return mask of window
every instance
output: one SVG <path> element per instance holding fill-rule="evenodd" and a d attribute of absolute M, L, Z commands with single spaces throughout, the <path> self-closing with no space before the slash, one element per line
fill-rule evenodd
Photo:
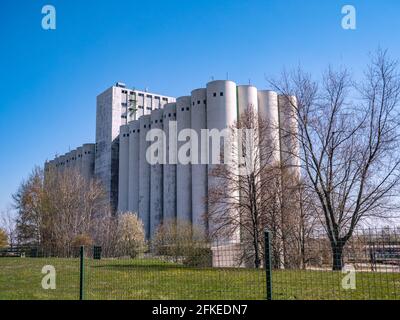
<path fill-rule="evenodd" d="M 200 104 L 200 100 L 199 101 L 198 99 L 197 104 Z"/>
<path fill-rule="evenodd" d="M 206 100 L 203 100 L 203 103 L 206 104 Z"/>
<path fill-rule="evenodd" d="M 189 111 L 189 107 L 187 107 L 186 110 Z"/>
<path fill-rule="evenodd" d="M 220 96 L 223 96 L 223 92 L 220 92 Z"/>
<path fill-rule="evenodd" d="M 176 117 L 176 113 L 174 113 L 174 117 Z"/>
<path fill-rule="evenodd" d="M 158 120 L 155 120 L 155 123 L 158 123 Z"/>
<path fill-rule="evenodd" d="M 171 113 L 170 114 L 169 112 L 168 117 L 171 117 Z"/>
<path fill-rule="evenodd" d="M 184 108 L 182 106 L 181 111 L 184 111 Z"/>
<path fill-rule="evenodd" d="M 216 92 L 215 93 L 214 91 L 213 96 L 216 97 Z"/>
<path fill-rule="evenodd" d="M 195 102 L 193 102 L 192 104 L 194 107 L 195 103 Z"/>

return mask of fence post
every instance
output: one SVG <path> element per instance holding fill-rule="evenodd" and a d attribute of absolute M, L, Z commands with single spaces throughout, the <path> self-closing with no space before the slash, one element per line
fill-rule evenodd
<path fill-rule="evenodd" d="M 84 246 L 81 246 L 80 249 L 80 278 L 79 295 L 79 300 L 83 300 L 84 298 Z"/>
<path fill-rule="evenodd" d="M 264 232 L 265 248 L 265 253 L 264 258 L 265 262 L 266 282 L 266 296 L 267 300 L 272 300 L 272 273 L 271 252 L 271 232 L 265 228 Z"/>

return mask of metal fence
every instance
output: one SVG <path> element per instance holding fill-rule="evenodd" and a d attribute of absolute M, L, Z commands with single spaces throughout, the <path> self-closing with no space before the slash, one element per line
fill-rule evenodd
<path fill-rule="evenodd" d="M 356 231 L 345 245 L 339 258 L 342 270 L 333 271 L 334 256 L 337 251 L 332 249 L 332 244 L 323 232 L 310 234 L 295 245 L 287 243 L 270 233 L 265 233 L 265 239 L 256 249 L 252 242 L 231 242 L 190 245 L 182 243 L 156 248 L 150 246 L 129 256 L 119 255 L 110 257 L 101 252 L 101 247 L 70 248 L 66 251 L 60 252 L 34 248 L 14 249 L 0 252 L 0 291 L 0 299 L 142 299 L 303 299 L 400 299 L 400 239 L 398 230 L 391 229 L 367 230 Z M 259 266 L 255 255 L 256 250 L 260 260 Z M 52 289 L 52 280 L 55 280 L 56 287 Z"/>

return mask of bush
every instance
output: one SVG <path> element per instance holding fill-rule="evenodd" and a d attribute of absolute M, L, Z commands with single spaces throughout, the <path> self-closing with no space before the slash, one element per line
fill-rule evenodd
<path fill-rule="evenodd" d="M 134 258 L 139 254 L 145 251 L 145 236 L 144 229 L 142 221 L 138 217 L 136 213 L 127 212 L 120 215 L 118 219 L 117 236 L 117 254 L 121 256 L 128 256 Z"/>
<path fill-rule="evenodd" d="M 211 248 L 206 247 L 200 248 L 202 247 L 195 248 L 197 247 L 192 247 L 192 249 L 188 251 L 183 261 L 183 264 L 188 266 L 197 267 L 211 267 L 212 265 L 212 253 Z"/>
<path fill-rule="evenodd" d="M 173 221 L 164 224 L 160 226 L 152 242 L 152 249 L 155 254 L 170 257 L 176 262 L 182 262 L 188 265 L 204 265 L 208 264 L 209 254 L 205 254 L 205 250 L 207 250 L 207 245 L 203 234 L 200 229 L 187 222 L 177 221 L 178 222 Z"/>
<path fill-rule="evenodd" d="M 7 247 L 8 245 L 8 236 L 6 232 L 2 229 L 0 229 L 0 248 Z"/>

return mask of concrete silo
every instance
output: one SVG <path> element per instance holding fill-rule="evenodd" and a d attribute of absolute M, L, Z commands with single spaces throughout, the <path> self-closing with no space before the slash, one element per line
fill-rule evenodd
<path fill-rule="evenodd" d="M 249 107 L 253 108 L 256 113 L 258 109 L 258 106 L 257 88 L 251 85 L 239 85 L 237 88 L 237 96 L 238 114 L 240 115 L 244 113 Z"/>
<path fill-rule="evenodd" d="M 82 146 L 77 148 L 76 157 L 76 166 L 77 170 L 81 176 L 83 174 L 82 167 L 82 154 L 83 148 Z"/>
<path fill-rule="evenodd" d="M 128 209 L 128 204 L 129 170 L 129 125 L 120 125 L 119 144 L 119 167 L 118 190 L 119 190 L 118 195 L 118 212 L 126 212 Z"/>
<path fill-rule="evenodd" d="M 298 133 L 297 113 L 296 108 L 297 104 L 297 100 L 295 96 L 286 97 L 288 96 L 279 95 L 278 98 L 280 133 L 280 147 L 281 161 L 283 170 L 294 177 L 300 178 L 299 155 L 299 146 L 297 137 Z"/>
<path fill-rule="evenodd" d="M 166 157 L 166 163 L 163 168 L 163 222 L 167 223 L 176 219 L 176 198 L 177 194 L 176 189 L 176 169 L 177 154 L 176 117 L 176 103 L 168 103 L 164 105 L 163 122 L 163 127 L 166 137 L 165 153 Z"/>
<path fill-rule="evenodd" d="M 82 176 L 88 181 L 93 178 L 94 172 L 95 151 L 95 145 L 93 144 L 84 144 L 82 147 Z"/>
<path fill-rule="evenodd" d="M 258 100 L 259 106 L 258 110 L 260 119 L 265 127 L 265 132 L 267 136 L 261 140 L 268 145 L 260 148 L 265 151 L 263 157 L 262 155 L 262 160 L 272 165 L 277 165 L 280 161 L 280 143 L 279 120 L 278 97 L 277 93 L 273 91 L 267 90 L 258 91 Z"/>
<path fill-rule="evenodd" d="M 224 130 L 228 136 L 228 140 L 212 141 L 210 143 L 208 153 L 209 157 L 208 174 L 208 195 L 211 196 L 214 188 L 223 187 L 225 191 L 230 189 L 225 186 L 226 180 L 222 184 L 219 179 L 210 175 L 211 171 L 217 166 L 214 162 L 219 157 L 221 150 L 225 149 L 226 143 L 235 144 L 235 140 L 229 140 L 230 127 L 234 124 L 237 119 L 237 91 L 236 84 L 231 81 L 218 80 L 207 83 L 207 128 L 210 130 L 216 129 L 220 131 Z M 209 209 L 214 213 L 214 218 L 218 220 L 224 218 L 220 215 L 236 215 L 236 211 L 226 205 L 219 204 L 212 209 L 209 201 Z M 220 241 L 225 242 L 234 242 L 239 240 L 239 230 L 228 236 L 219 237 Z M 211 236 L 215 235 L 215 230 L 220 226 L 213 225 L 213 218 L 209 222 L 209 232 Z M 238 197 L 238 195 L 230 194 L 230 196 Z M 212 148 L 213 143 L 218 147 Z M 238 170 L 234 166 L 231 170 Z M 225 156 L 230 156 L 230 153 Z"/>
<path fill-rule="evenodd" d="M 191 118 L 191 96 L 184 96 L 177 98 L 176 103 L 177 114 L 178 152 L 177 175 L 176 185 L 177 187 L 177 219 L 179 222 L 192 223 L 192 193 L 191 186 L 192 182 L 191 171 L 191 159 L 190 149 L 191 145 L 190 138 Z"/>
<path fill-rule="evenodd" d="M 191 91 L 191 127 L 196 136 L 191 138 L 192 144 L 192 163 L 191 167 L 192 177 L 192 182 L 191 186 L 192 190 L 192 224 L 207 234 L 208 224 L 205 219 L 205 215 L 207 212 L 207 180 L 208 182 L 207 163 L 208 158 L 207 149 L 207 139 L 201 138 L 202 136 L 201 130 L 207 128 L 207 93 L 205 87 Z M 198 141 L 197 146 L 194 142 L 195 138 Z"/>
<path fill-rule="evenodd" d="M 76 167 L 77 160 L 76 162 L 77 155 L 77 151 L 76 149 L 71 151 L 70 162 L 70 166 L 73 171 L 77 171 L 77 165 Z"/>
<path fill-rule="evenodd" d="M 64 169 L 70 169 L 71 165 L 71 160 L 70 162 L 71 155 L 71 151 L 70 151 L 66 153 L 65 156 L 65 162 L 64 160 L 65 164 Z"/>
<path fill-rule="evenodd" d="M 150 144 L 146 140 L 146 136 L 151 126 L 151 119 L 150 115 L 145 115 L 140 117 L 139 121 L 140 123 L 140 134 L 139 138 L 140 142 L 139 163 L 139 217 L 142 221 L 144 226 L 146 237 L 148 239 L 150 235 L 150 165 L 146 158 L 146 151 Z"/>
<path fill-rule="evenodd" d="M 241 125 L 247 127 L 244 129 L 249 129 L 253 127 L 255 133 L 257 133 L 258 119 L 258 105 L 257 88 L 250 85 L 239 85 L 237 89 L 238 120 L 246 121 Z M 257 144 L 257 139 L 243 131 L 244 134 L 236 136 L 242 141 L 238 146 L 237 154 L 241 172 L 248 175 L 251 171 L 259 169 L 259 149 Z M 242 150 L 241 146 L 245 147 L 246 153 L 242 155 Z"/>
<path fill-rule="evenodd" d="M 150 143 L 157 148 L 149 150 L 149 157 L 151 161 L 150 172 L 150 188 L 151 192 L 150 197 L 150 237 L 153 237 L 162 222 L 163 214 L 163 174 L 164 154 L 164 147 L 165 141 L 163 133 L 163 109 L 154 109 L 151 114 L 151 129 L 152 134 L 150 134 L 151 141 Z"/>
<path fill-rule="evenodd" d="M 134 120 L 129 123 L 129 172 L 128 195 L 128 210 L 132 212 L 138 213 L 139 205 L 139 156 L 140 148 L 139 131 L 140 125 L 139 120 Z"/>
<path fill-rule="evenodd" d="M 65 169 L 66 165 L 65 166 L 66 159 L 65 155 L 62 155 L 58 157 L 58 173 L 63 173 Z"/>

